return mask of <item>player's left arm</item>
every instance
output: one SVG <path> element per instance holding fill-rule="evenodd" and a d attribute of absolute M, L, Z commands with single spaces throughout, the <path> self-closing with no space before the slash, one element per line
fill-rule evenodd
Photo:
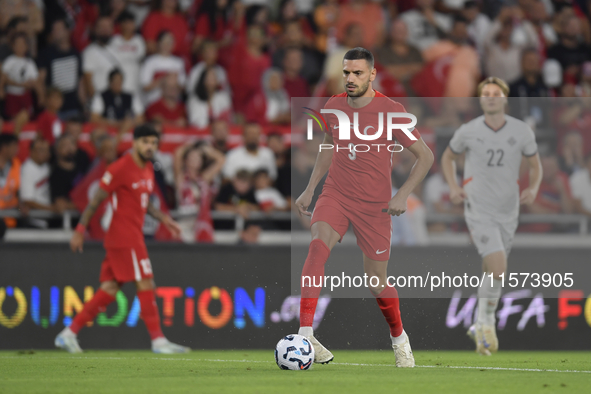
<path fill-rule="evenodd" d="M 434 156 L 432 152 L 420 136 L 419 139 L 407 148 L 416 157 L 416 161 L 412 168 L 408 178 L 388 204 L 388 214 L 398 216 L 404 213 L 407 208 L 407 199 L 412 192 L 424 179 L 431 167 L 434 161 Z"/>
<path fill-rule="evenodd" d="M 531 205 L 535 201 L 542 179 L 543 172 L 539 155 L 537 152 L 536 154 L 529 156 L 523 156 L 525 157 L 529 167 L 529 186 L 522 191 L 520 198 L 520 204 Z"/>
<path fill-rule="evenodd" d="M 168 215 L 164 213 L 159 209 L 154 206 L 150 201 L 147 208 L 147 213 L 154 218 L 159 221 L 171 232 L 174 237 L 180 237 L 181 229 L 178 223 Z"/>

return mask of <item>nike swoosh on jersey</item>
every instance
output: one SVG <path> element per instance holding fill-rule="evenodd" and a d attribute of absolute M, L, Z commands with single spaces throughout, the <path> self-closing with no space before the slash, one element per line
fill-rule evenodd
<path fill-rule="evenodd" d="M 387 250 L 388 249 L 381 251 L 377 250 L 376 253 L 377 254 L 381 254 L 386 252 Z"/>

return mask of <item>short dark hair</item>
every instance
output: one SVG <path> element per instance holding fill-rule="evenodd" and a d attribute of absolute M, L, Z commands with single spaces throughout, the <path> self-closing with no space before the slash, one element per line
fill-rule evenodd
<path fill-rule="evenodd" d="M 261 168 L 261 169 L 256 170 L 253 175 L 253 178 L 256 178 L 261 175 L 269 176 L 269 171 L 266 169 Z"/>
<path fill-rule="evenodd" d="M 121 23 L 126 21 L 130 21 L 131 20 L 135 22 L 135 18 L 133 14 L 127 10 L 124 10 L 118 17 L 116 21 L 117 23 Z"/>
<path fill-rule="evenodd" d="M 134 128 L 133 137 L 134 140 L 144 137 L 154 136 L 158 138 L 160 138 L 160 134 L 158 132 L 152 125 L 148 124 L 144 124 L 137 126 Z"/>
<path fill-rule="evenodd" d="M 356 47 L 346 52 L 344 56 L 343 60 L 366 60 L 369 66 L 370 70 L 374 68 L 374 58 L 372 53 L 368 50 L 362 47 Z"/>
<path fill-rule="evenodd" d="M 165 35 L 170 34 L 172 35 L 172 32 L 169 30 L 162 30 L 157 34 L 156 41 L 157 43 L 161 43 L 160 42 Z"/>
<path fill-rule="evenodd" d="M 467 19 L 461 15 L 455 15 L 453 18 L 453 25 L 460 23 L 469 24 L 469 23 L 468 19 Z"/>
<path fill-rule="evenodd" d="M 248 170 L 244 169 L 239 169 L 234 176 L 235 180 L 236 179 L 242 180 L 250 182 L 252 179 L 251 173 Z"/>
<path fill-rule="evenodd" d="M 14 134 L 10 133 L 0 133 L 0 150 L 5 146 L 6 146 L 10 145 L 14 143 L 18 143 L 18 139 Z"/>
<path fill-rule="evenodd" d="M 123 74 L 121 70 L 119 68 L 115 68 L 109 73 L 108 78 L 108 82 L 111 83 L 113 78 L 116 76 L 114 75 L 121 75 L 123 79 Z"/>

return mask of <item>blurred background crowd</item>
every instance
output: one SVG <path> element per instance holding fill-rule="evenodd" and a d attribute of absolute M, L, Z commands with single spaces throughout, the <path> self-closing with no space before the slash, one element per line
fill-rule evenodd
<path fill-rule="evenodd" d="M 62 219 L 28 217 L 30 209 L 59 214 L 83 209 L 106 166 L 130 149 L 130 130 L 139 123 L 150 122 L 162 133 L 161 147 L 154 164 L 158 189 L 152 198 L 162 208 L 180 214 L 185 242 L 212 242 L 215 230 L 234 226 L 215 213 L 227 212 L 247 220 L 240 237 L 243 242 L 256 242 L 260 229 L 290 229 L 289 222 L 252 218 L 252 212 L 290 212 L 313 167 L 317 150 L 303 143 L 292 155 L 291 97 L 326 97 L 343 92 L 341 61 L 346 50 L 362 45 L 374 52 L 378 74 L 374 88 L 409 105 L 408 112 L 421 111 L 410 98 L 449 97 L 474 97 L 477 84 L 486 76 L 497 76 L 510 83 L 511 114 L 527 121 L 537 131 L 545 176 L 539 197 L 526 213 L 591 215 L 591 1 L 585 0 L 141 0 L 0 0 L 0 210 L 19 209 L 20 216 L 4 218 L 4 227 L 61 228 Z M 408 205 L 422 224 L 412 240 L 400 234 L 399 243 L 420 243 L 427 232 L 464 231 L 460 224 L 425 220 L 429 214 L 462 214 L 462 207 L 450 205 L 446 183 L 436 166 Z M 438 157 L 456 129 L 471 113 L 456 106 L 441 109 L 420 128 L 424 138 Z M 89 231 L 92 238 L 100 239 L 108 227 L 110 207 L 105 203 Z M 393 179 L 399 187 L 412 167 L 412 157 L 397 155 Z M 571 227 L 547 223 L 522 225 L 521 231 L 571 231 Z M 166 232 L 147 220 L 146 235 L 167 240 Z M 548 111 L 551 99 L 561 104 Z"/>

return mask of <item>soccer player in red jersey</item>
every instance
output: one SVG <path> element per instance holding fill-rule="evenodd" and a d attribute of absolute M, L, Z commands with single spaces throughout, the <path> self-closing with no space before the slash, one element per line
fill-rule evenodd
<path fill-rule="evenodd" d="M 152 340 L 152 351 L 159 353 L 187 353 L 189 348 L 169 342 L 164 336 L 161 330 L 160 319 L 156 304 L 152 269 L 145 244 L 142 230 L 145 214 L 149 214 L 160 221 L 177 237 L 180 233 L 180 226 L 169 216 L 164 214 L 150 203 L 149 197 L 155 186 L 153 166 L 151 160 L 158 147 L 159 135 L 155 129 L 147 124 L 134 128 L 134 138 L 132 151 L 108 166 L 101 180 L 97 191 L 83 213 L 70 242 L 72 252 L 82 251 L 85 227 L 103 200 L 110 197 L 113 210 L 112 222 L 106 234 L 104 242 L 106 257 L 102 264 L 100 276 L 100 287 L 91 300 L 85 304 L 83 310 L 75 316 L 70 326 L 65 328 L 55 339 L 55 345 L 72 353 L 82 353 L 77 340 L 77 334 L 87 323 L 93 321 L 99 312 L 104 310 L 113 301 L 122 284 L 132 281 L 136 283 L 137 293 L 141 308 L 141 315 Z"/>
<path fill-rule="evenodd" d="M 407 210 L 407 199 L 413 190 L 425 177 L 433 162 L 433 155 L 415 128 L 394 129 L 389 141 L 386 131 L 386 119 L 379 123 L 379 117 L 385 114 L 406 112 L 403 106 L 373 89 L 372 84 L 376 76 L 373 54 L 366 49 L 358 47 L 348 51 L 343 58 L 343 80 L 346 92 L 330 98 L 324 108 L 345 112 L 354 126 L 355 112 L 358 120 L 353 132 L 345 132 L 336 111 L 326 117 L 328 125 L 308 186 L 295 202 L 301 215 L 311 216 L 311 229 L 312 239 L 301 277 L 316 278 L 316 283 L 320 283 L 324 274 L 324 266 L 333 247 L 342 239 L 351 223 L 363 254 L 364 270 L 368 277 L 376 276 L 379 280 L 377 287 L 370 288 L 388 324 L 397 367 L 414 367 L 414 359 L 408 337 L 404 331 L 400 316 L 398 294 L 395 288 L 388 286 L 386 280 L 391 241 L 391 215 L 399 216 Z M 314 338 L 312 325 L 320 289 L 303 281 L 300 308 L 300 326 L 299 333 L 310 340 L 315 350 L 315 362 L 328 363 L 335 357 Z M 393 198 L 391 179 L 393 150 L 400 150 L 400 145 L 414 154 L 416 161 L 407 180 Z M 307 211 L 316 187 L 328 170 L 328 175 L 313 213 Z M 393 139 L 397 139 L 399 146 L 392 148 Z M 375 133 L 373 141 L 368 133 L 373 129 Z M 339 149 L 325 149 L 332 146 Z M 379 136 L 380 126 L 384 126 Z"/>

